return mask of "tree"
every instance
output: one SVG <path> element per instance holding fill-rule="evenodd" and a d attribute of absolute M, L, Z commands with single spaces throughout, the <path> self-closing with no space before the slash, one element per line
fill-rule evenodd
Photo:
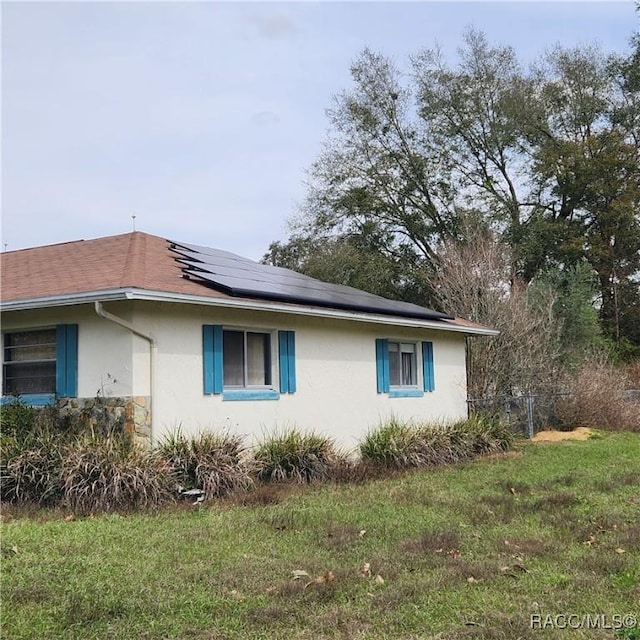
<path fill-rule="evenodd" d="M 586 263 L 597 275 L 600 323 L 614 341 L 637 340 L 637 327 L 626 311 L 638 308 L 638 276 L 640 272 L 640 116 L 639 37 L 628 56 L 607 56 L 598 47 L 556 48 L 531 69 L 524 70 L 512 48 L 490 45 L 483 34 L 470 29 L 465 35 L 456 66 L 446 61 L 437 50 L 423 50 L 412 59 L 410 75 L 404 74 L 386 57 L 366 49 L 351 67 L 353 86 L 337 96 L 329 115 L 331 131 L 323 152 L 311 168 L 308 197 L 289 245 L 272 246 L 271 261 L 298 253 L 300 269 L 377 292 L 418 297 L 411 301 L 437 307 L 433 281 L 441 267 L 442 247 L 464 241 L 472 218 L 508 247 L 510 287 L 524 287 L 551 269 L 570 270 Z"/>
<path fill-rule="evenodd" d="M 439 268 L 433 279 L 443 307 L 455 314 L 501 330 L 498 337 L 473 338 L 468 344 L 468 392 L 473 397 L 501 396 L 530 392 L 556 392 L 561 367 L 562 351 L 561 343 L 562 323 L 554 310 L 557 300 L 553 288 L 521 283 L 517 287 L 509 286 L 512 260 L 509 247 L 485 229 L 469 228 L 464 241 L 451 241 L 444 244 L 439 253 Z"/>

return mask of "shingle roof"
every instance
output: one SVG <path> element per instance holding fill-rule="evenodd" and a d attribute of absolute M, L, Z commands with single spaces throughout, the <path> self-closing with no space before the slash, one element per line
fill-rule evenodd
<path fill-rule="evenodd" d="M 0 253 L 0 299 L 3 305 L 14 303 L 21 307 L 21 301 L 45 300 L 50 297 L 59 298 L 81 294 L 95 294 L 133 289 L 166 294 L 180 294 L 204 298 L 230 300 L 236 297 L 215 289 L 200 280 L 186 278 L 184 266 L 176 260 L 175 243 L 162 238 L 141 232 L 132 232 L 126 234 L 38 247 Z M 467 320 L 441 318 L 432 323 L 447 329 L 472 333 L 493 334 L 497 332 Z M 241 296 L 246 300 L 256 300 L 269 306 L 269 301 L 259 297 Z M 304 305 L 313 310 L 315 305 Z"/>
<path fill-rule="evenodd" d="M 203 285 L 182 277 L 182 271 L 169 250 L 169 242 L 159 237 L 140 232 L 126 234 L 0 253 L 2 275 L 1 282 L 1 298 L 3 302 L 25 299 L 132 288 L 166 292 L 221 297 L 228 297 Z"/>

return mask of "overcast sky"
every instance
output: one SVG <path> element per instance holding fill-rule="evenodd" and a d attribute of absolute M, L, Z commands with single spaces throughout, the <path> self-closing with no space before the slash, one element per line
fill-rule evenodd
<path fill-rule="evenodd" d="M 349 65 L 365 46 L 393 57 L 403 67 L 410 54 L 438 42 L 452 58 L 467 26 L 485 31 L 491 42 L 512 45 L 523 60 L 531 60 L 556 43 L 567 45 L 597 42 L 610 51 L 628 51 L 628 40 L 638 23 L 632 0 L 621 2 L 469 2 L 316 2 L 260 3 L 236 2 L 152 2 L 2 3 L 2 241 L 11 249 L 128 232 L 135 213 L 137 229 L 175 240 L 217 247 L 259 260 L 272 240 L 287 238 L 287 222 L 305 195 L 305 171 L 318 155 L 328 127 L 325 113 L 334 95 L 349 86 Z"/>

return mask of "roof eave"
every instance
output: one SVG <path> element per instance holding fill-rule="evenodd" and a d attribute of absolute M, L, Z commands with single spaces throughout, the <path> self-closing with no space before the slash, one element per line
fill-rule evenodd
<path fill-rule="evenodd" d="M 436 330 L 474 335 L 497 336 L 501 332 L 486 327 L 451 324 L 446 320 L 430 320 L 370 313 L 364 313 L 319 307 L 264 301 L 255 299 L 224 297 L 215 297 L 131 288 L 99 291 L 7 301 L 0 304 L 0 310 L 4 312 L 40 309 L 55 306 L 67 306 L 91 303 L 97 301 L 104 302 L 122 300 L 142 300 L 146 301 L 179 303 L 285 313 L 289 314 L 346 320 L 376 324 L 401 326 Z"/>

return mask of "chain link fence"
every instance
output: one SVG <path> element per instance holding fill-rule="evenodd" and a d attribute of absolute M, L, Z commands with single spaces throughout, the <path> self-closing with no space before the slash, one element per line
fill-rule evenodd
<path fill-rule="evenodd" d="M 558 404 L 561 399 L 569 395 L 568 393 L 558 393 L 556 394 L 525 394 L 517 396 L 501 396 L 485 398 L 472 398 L 467 400 L 470 414 L 477 413 L 483 414 L 498 415 L 504 418 L 515 433 L 531 438 L 539 431 L 547 429 L 555 429 L 561 426 L 558 416 Z"/>

